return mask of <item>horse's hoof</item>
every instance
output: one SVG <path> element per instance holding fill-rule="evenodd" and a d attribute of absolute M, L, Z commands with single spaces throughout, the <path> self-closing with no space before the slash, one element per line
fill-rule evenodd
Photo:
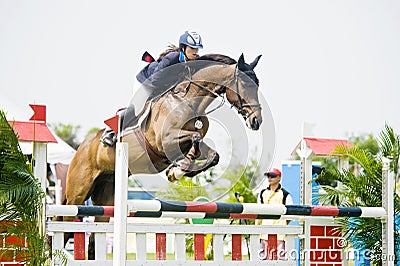
<path fill-rule="evenodd" d="M 181 178 L 185 175 L 185 172 L 180 169 L 181 168 L 176 167 L 171 170 L 173 170 L 173 174 L 174 176 L 177 180 Z"/>
<path fill-rule="evenodd" d="M 168 176 L 168 181 L 170 182 L 174 182 L 178 179 L 174 179 L 176 178 L 172 176 Z"/>
<path fill-rule="evenodd" d="M 170 182 L 174 182 L 178 180 L 184 176 L 186 174 L 182 170 L 177 167 L 173 167 L 167 170 L 167 175 L 168 179 Z"/>
<path fill-rule="evenodd" d="M 169 172 L 167 175 L 169 183 L 170 182 L 174 182 L 178 180 L 179 179 L 176 179 L 174 175 L 173 174 L 173 173 L 170 174 Z"/>

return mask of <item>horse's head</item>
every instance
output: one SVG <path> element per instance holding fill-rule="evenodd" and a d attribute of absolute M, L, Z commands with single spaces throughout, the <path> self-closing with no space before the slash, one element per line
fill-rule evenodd
<path fill-rule="evenodd" d="M 254 71 L 254 69 L 260 59 L 261 55 L 257 56 L 253 62 L 249 64 L 245 63 L 243 53 L 239 59 L 236 65 L 231 67 L 235 67 L 234 77 L 233 81 L 226 90 L 226 97 L 229 102 L 238 109 L 238 113 L 242 115 L 246 122 L 246 126 L 254 130 L 258 130 L 262 122 L 261 106 L 259 102 L 258 96 L 258 92 L 259 82 L 257 77 Z"/>

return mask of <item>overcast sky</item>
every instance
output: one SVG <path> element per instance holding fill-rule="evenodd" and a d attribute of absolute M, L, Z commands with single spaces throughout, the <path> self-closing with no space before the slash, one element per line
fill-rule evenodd
<path fill-rule="evenodd" d="M 28 103 L 47 104 L 47 122 L 80 125 L 82 136 L 92 127 L 103 127 L 103 120 L 113 115 L 118 108 L 126 106 L 133 92 L 132 88 L 136 74 L 145 64 L 140 61 L 142 53 L 146 50 L 156 56 L 170 44 L 177 44 L 179 36 L 187 29 L 198 31 L 203 38 L 204 48 L 201 53 L 222 53 L 237 59 L 243 52 L 247 61 L 252 61 L 258 54 L 263 55 L 255 70 L 260 80 L 260 93 L 267 103 L 263 110 L 272 112 L 272 119 L 264 119 L 264 123 L 275 128 L 276 147 L 273 165 L 279 166 L 281 161 L 288 157 L 302 135 L 302 126 L 304 122 L 316 124 L 313 133 L 316 137 L 345 138 L 352 134 L 372 133 L 377 134 L 387 123 L 400 133 L 400 1 L 351 1 L 230 1 L 152 1 L 50 0 L 46 1 L 20 0 L 0 0 L 0 106 L 17 120 L 26 120 L 32 115 Z M 266 134 L 260 134 L 260 138 L 266 138 Z M 264 168 L 270 167 L 262 162 Z"/>

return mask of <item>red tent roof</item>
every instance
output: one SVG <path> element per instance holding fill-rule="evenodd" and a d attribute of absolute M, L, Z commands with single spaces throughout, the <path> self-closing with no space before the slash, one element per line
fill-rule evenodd
<path fill-rule="evenodd" d="M 57 143 L 57 141 L 45 123 L 31 122 L 12 121 L 8 121 L 11 126 L 12 126 L 20 141 L 39 142 L 53 143 Z"/>
<path fill-rule="evenodd" d="M 331 152 L 333 152 L 337 146 L 341 145 L 350 146 L 350 142 L 348 140 L 340 139 L 333 139 L 315 138 L 306 137 L 302 138 L 304 139 L 308 147 L 312 150 L 315 155 L 320 156 L 327 156 L 331 154 Z M 291 154 L 295 154 L 301 143 L 301 140 L 296 146 Z"/>

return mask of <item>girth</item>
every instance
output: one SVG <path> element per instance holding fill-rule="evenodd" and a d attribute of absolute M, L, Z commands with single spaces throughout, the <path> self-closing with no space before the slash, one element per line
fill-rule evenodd
<path fill-rule="evenodd" d="M 158 152 L 153 148 L 145 137 L 143 132 L 141 128 L 140 127 L 136 127 L 133 131 L 138 141 L 142 147 L 147 153 L 148 154 L 150 159 L 153 163 L 153 164 L 159 161 L 167 165 L 171 164 L 171 163 L 165 155 Z"/>

